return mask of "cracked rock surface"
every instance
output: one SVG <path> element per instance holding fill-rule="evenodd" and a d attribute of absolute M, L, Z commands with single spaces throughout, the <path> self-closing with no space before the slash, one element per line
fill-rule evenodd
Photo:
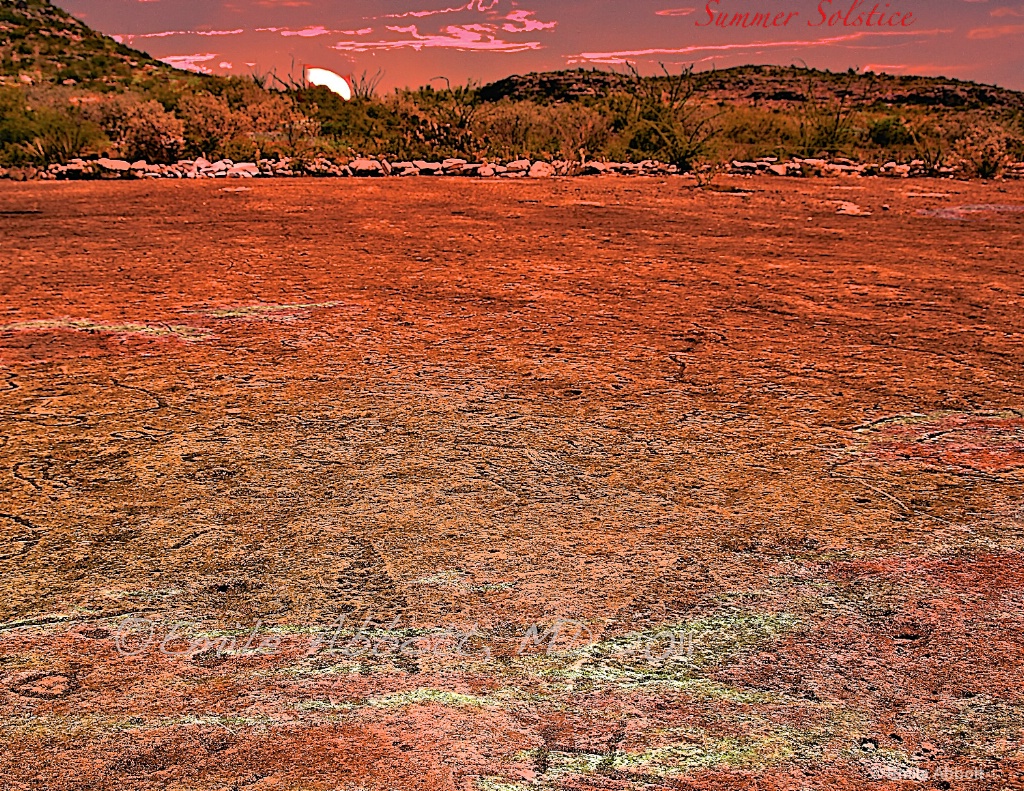
<path fill-rule="evenodd" d="M 31 789 L 734 789 L 875 788 L 925 779 L 936 788 L 1022 788 L 1024 601 L 1024 271 L 1024 183 L 721 179 L 719 192 L 652 180 L 420 180 L 251 182 L 229 190 L 217 182 L 7 183 L 0 192 L 0 738 L 0 786 Z M 864 209 L 856 217 L 835 213 L 844 201 Z"/>

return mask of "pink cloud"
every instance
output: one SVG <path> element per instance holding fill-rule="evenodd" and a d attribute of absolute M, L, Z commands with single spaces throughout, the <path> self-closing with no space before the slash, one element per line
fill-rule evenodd
<path fill-rule="evenodd" d="M 457 7 L 451 7 L 434 10 L 428 10 L 412 11 L 396 14 L 390 14 L 384 15 L 384 18 L 410 18 L 408 17 L 420 18 L 438 15 L 469 11 L 487 12 L 493 10 L 501 0 L 493 0 L 488 4 L 483 0 L 470 0 L 466 5 Z"/>
<path fill-rule="evenodd" d="M 140 39 L 159 38 L 194 35 L 208 37 L 239 35 L 246 32 L 242 29 L 229 30 L 200 31 L 188 30 L 164 31 L 132 35 L 122 35 L 112 37 L 122 43 L 129 42 L 136 38 Z"/>
<path fill-rule="evenodd" d="M 990 12 L 990 15 L 997 18 L 1002 17 L 1024 17 L 1024 5 L 1015 8 L 1011 7 L 1001 7 L 994 9 Z"/>
<path fill-rule="evenodd" d="M 558 23 L 554 21 L 550 22 L 542 22 L 538 20 L 532 19 L 536 12 L 521 10 L 517 10 L 512 12 L 505 17 L 506 23 L 501 27 L 505 32 L 515 33 L 530 32 L 544 30 L 551 30 L 555 29 Z M 518 23 L 522 27 L 516 27 Z"/>
<path fill-rule="evenodd" d="M 667 9 L 656 11 L 656 16 L 677 17 L 686 16 L 693 13 L 696 9 L 692 7 L 685 7 L 683 8 Z"/>
<path fill-rule="evenodd" d="M 206 74 L 212 74 L 211 70 L 203 64 L 218 57 L 215 53 L 196 53 L 198 54 L 169 56 L 159 59 L 163 62 L 173 67 L 194 72 Z"/>
<path fill-rule="evenodd" d="M 967 33 L 967 38 L 971 40 L 987 40 L 1001 38 L 1007 36 L 1024 34 L 1024 24 L 1006 25 L 991 27 L 976 28 L 971 30 Z"/>
<path fill-rule="evenodd" d="M 891 73 L 904 71 L 910 67 L 906 64 L 892 65 L 874 64 L 870 64 L 863 67 L 863 72 L 868 73 Z"/>
<path fill-rule="evenodd" d="M 540 49 L 540 43 L 535 41 L 523 42 L 510 42 L 498 38 L 496 26 L 486 24 L 448 25 L 438 34 L 421 35 L 416 24 L 407 27 L 395 26 L 387 26 L 388 31 L 400 34 L 405 34 L 406 38 L 372 41 L 341 41 L 334 45 L 333 49 L 347 52 L 364 52 L 378 50 L 412 49 L 418 51 L 423 49 L 438 48 L 453 49 L 461 51 L 487 51 L 507 53 L 515 53 Z"/>
<path fill-rule="evenodd" d="M 257 28 L 256 32 L 267 32 L 280 33 L 281 36 L 288 37 L 302 37 L 306 38 L 337 34 L 350 36 L 361 35 L 367 35 L 373 32 L 373 28 L 369 27 L 356 30 L 338 30 L 330 29 L 317 25 L 298 30 L 287 28 L 270 27 L 264 28 Z"/>
<path fill-rule="evenodd" d="M 622 64 L 628 62 L 630 58 L 640 58 L 665 55 L 678 55 L 702 52 L 745 50 L 759 50 L 771 48 L 800 48 L 824 46 L 860 40 L 869 36 L 919 36 L 934 35 L 954 32 L 948 29 L 944 30 L 935 29 L 922 31 L 862 32 L 814 40 L 802 40 L 759 42 L 713 45 L 696 45 L 678 48 L 656 48 L 602 52 L 581 53 L 570 58 L 570 63 L 587 62 L 613 64 Z"/>

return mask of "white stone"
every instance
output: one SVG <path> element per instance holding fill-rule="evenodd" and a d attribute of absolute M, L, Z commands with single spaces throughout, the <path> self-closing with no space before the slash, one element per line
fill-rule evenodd
<path fill-rule="evenodd" d="M 116 172 L 121 173 L 129 171 L 131 168 L 131 164 L 123 160 L 117 160 L 106 158 L 101 158 L 96 161 L 96 164 L 102 169 L 111 172 Z"/>
<path fill-rule="evenodd" d="M 354 175 L 359 176 L 372 176 L 383 175 L 384 169 L 379 161 L 363 158 L 358 158 L 349 163 L 349 167 Z"/>

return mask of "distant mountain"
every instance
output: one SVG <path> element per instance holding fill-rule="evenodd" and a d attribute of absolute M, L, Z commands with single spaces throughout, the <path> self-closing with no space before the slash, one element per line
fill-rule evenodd
<path fill-rule="evenodd" d="M 192 76 L 166 65 L 144 53 L 125 46 L 93 30 L 80 21 L 45 0 L 0 0 L 0 84 L 56 84 L 79 85 L 105 90 L 137 84 L 152 83 L 154 79 L 175 80 Z"/>
<path fill-rule="evenodd" d="M 742 66 L 720 70 L 694 73 L 694 86 L 701 98 L 713 102 L 768 107 L 781 107 L 805 102 L 811 93 L 817 100 L 849 94 L 857 105 L 910 106 L 958 109 L 993 108 L 1024 110 L 1024 93 L 955 79 L 879 74 L 834 73 L 805 68 L 770 66 Z M 572 70 L 512 76 L 481 87 L 480 94 L 485 101 L 528 100 L 544 104 L 603 98 L 619 90 L 627 89 L 632 77 L 621 72 Z"/>

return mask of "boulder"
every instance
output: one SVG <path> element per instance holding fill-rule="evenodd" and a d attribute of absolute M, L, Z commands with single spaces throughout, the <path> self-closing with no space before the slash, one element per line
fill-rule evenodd
<path fill-rule="evenodd" d="M 477 176 L 485 178 L 494 177 L 496 173 L 495 169 L 489 165 L 484 165 L 479 167 L 476 173 Z"/>
<path fill-rule="evenodd" d="M 111 159 L 104 157 L 96 160 L 96 164 L 102 172 L 117 174 L 128 173 L 131 169 L 131 164 L 126 161 Z"/>
<path fill-rule="evenodd" d="M 464 159 L 454 158 L 447 158 L 442 163 L 442 169 L 447 172 L 452 170 L 461 171 L 462 167 L 468 163 L 468 161 Z"/>
<path fill-rule="evenodd" d="M 250 178 L 260 175 L 258 164 L 250 162 L 244 162 L 232 165 L 227 172 L 227 178 Z"/>
<path fill-rule="evenodd" d="M 519 172 L 526 173 L 531 169 L 531 161 L 526 159 L 521 159 L 508 163 L 507 168 L 509 173 L 515 173 Z"/>
<path fill-rule="evenodd" d="M 415 167 L 424 175 L 433 175 L 442 171 L 442 163 L 436 162 L 428 162 L 421 160 L 416 160 L 411 164 Z"/>
<path fill-rule="evenodd" d="M 775 175 L 782 176 L 787 176 L 789 172 L 789 169 L 786 164 L 771 164 L 767 166 L 767 171 Z"/>
<path fill-rule="evenodd" d="M 537 160 L 530 168 L 528 174 L 530 178 L 548 178 L 553 177 L 555 173 L 555 169 L 551 164 Z"/>
<path fill-rule="evenodd" d="M 379 161 L 363 158 L 359 158 L 350 162 L 348 166 L 355 176 L 365 177 L 384 176 L 384 169 Z"/>

